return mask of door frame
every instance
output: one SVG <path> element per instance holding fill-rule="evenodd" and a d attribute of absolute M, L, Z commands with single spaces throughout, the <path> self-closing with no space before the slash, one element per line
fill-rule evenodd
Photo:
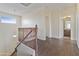
<path fill-rule="evenodd" d="M 61 21 L 62 21 L 62 31 L 63 29 L 62 33 L 62 37 L 64 38 L 64 16 Z M 72 37 L 72 16 L 71 19 L 71 30 L 70 34 L 71 32 L 70 39 L 73 40 Z"/>

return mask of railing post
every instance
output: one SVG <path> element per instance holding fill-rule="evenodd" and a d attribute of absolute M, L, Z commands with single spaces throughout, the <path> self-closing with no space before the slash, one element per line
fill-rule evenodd
<path fill-rule="evenodd" d="M 36 48 L 35 55 L 38 56 L 38 41 L 37 38 L 38 40 L 37 35 L 37 28 L 38 30 L 37 25 L 35 25 L 35 34 L 36 44 Z"/>

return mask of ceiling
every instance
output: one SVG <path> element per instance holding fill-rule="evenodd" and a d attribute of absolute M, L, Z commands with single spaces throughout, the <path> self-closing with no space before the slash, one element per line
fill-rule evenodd
<path fill-rule="evenodd" d="M 21 16 L 25 14 L 30 13 L 33 11 L 37 11 L 35 10 L 42 8 L 43 7 L 45 7 L 49 6 L 47 7 L 57 8 L 61 8 L 70 6 L 74 5 L 72 3 L 68 4 L 69 3 L 0 3 L 0 11 L 3 12 L 9 13 L 12 14 Z"/>

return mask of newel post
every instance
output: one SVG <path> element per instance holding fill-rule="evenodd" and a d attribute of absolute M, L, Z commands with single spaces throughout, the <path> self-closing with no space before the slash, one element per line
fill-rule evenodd
<path fill-rule="evenodd" d="M 36 44 L 36 48 L 35 55 L 38 56 L 38 40 L 37 35 L 37 31 L 38 29 L 36 24 L 35 27 L 35 34 Z"/>

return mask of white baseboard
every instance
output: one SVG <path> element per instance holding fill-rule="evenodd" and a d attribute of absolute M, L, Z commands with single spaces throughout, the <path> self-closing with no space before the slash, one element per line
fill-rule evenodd
<path fill-rule="evenodd" d="M 54 39 L 63 39 L 60 37 L 49 37 L 47 38 Z"/>

